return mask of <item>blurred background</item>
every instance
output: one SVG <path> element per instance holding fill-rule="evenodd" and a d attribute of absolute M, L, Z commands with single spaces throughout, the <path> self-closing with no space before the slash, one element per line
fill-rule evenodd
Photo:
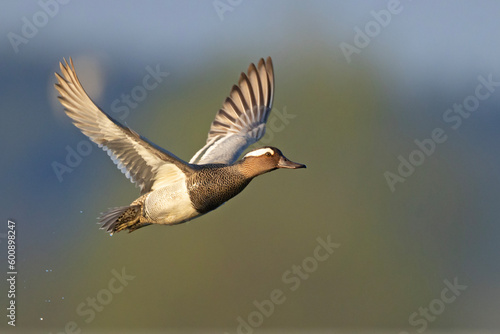
<path fill-rule="evenodd" d="M 499 1 L 260 1 L 238 0 L 192 1 L 39 1 L 4 1 L 0 6 L 0 96 L 2 113 L 1 170 L 3 177 L 0 237 L 1 265 L 7 274 L 7 220 L 16 222 L 17 267 L 16 294 L 16 329 L 8 325 L 4 314 L 0 331 L 32 333 L 108 333 L 205 332 L 209 333 L 296 332 L 374 333 L 497 332 L 500 328 L 500 231 L 498 201 L 500 197 L 500 41 Z M 96 226 L 96 216 L 110 207 L 127 205 L 140 194 L 102 151 L 75 128 L 56 99 L 54 73 L 63 57 L 72 57 L 80 80 L 92 99 L 104 110 L 160 146 L 187 160 L 204 145 L 211 120 L 243 70 L 267 55 L 273 58 L 276 80 L 274 107 L 262 145 L 278 146 L 289 159 L 307 164 L 307 170 L 274 172 L 255 179 L 244 192 L 214 212 L 186 224 L 171 227 L 154 225 L 130 234 L 121 232 L 111 237 Z M 7 281 L 0 284 L 4 313 L 7 306 Z M 145 79 L 156 87 L 145 89 Z"/>

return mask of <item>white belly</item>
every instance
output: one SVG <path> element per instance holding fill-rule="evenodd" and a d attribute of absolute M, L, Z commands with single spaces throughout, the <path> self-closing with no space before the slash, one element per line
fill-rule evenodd
<path fill-rule="evenodd" d="M 189 220 L 200 215 L 193 207 L 186 188 L 185 181 L 183 180 L 159 189 L 155 190 L 148 195 L 145 200 L 145 206 L 146 216 L 155 223 L 160 224 L 178 224 Z"/>

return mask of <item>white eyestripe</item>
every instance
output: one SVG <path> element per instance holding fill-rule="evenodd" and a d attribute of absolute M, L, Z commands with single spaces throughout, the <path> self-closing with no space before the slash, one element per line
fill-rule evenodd
<path fill-rule="evenodd" d="M 274 150 L 273 150 L 270 148 L 262 148 L 255 150 L 248 153 L 244 156 L 244 158 L 248 157 L 253 156 L 255 157 L 265 155 L 263 154 L 269 153 L 272 155 L 274 154 Z"/>

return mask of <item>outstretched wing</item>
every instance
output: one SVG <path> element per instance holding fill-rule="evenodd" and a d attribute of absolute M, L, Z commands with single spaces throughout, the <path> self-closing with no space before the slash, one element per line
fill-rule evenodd
<path fill-rule="evenodd" d="M 274 75 L 272 61 L 269 56 L 265 62 L 262 58 L 256 67 L 252 62 L 249 67 L 247 73 L 241 73 L 238 86 L 233 85 L 230 95 L 226 99 L 211 125 L 206 145 L 193 156 L 189 163 L 198 164 L 221 163 L 230 164 L 234 163 L 245 149 L 250 145 L 258 141 L 265 134 L 265 125 L 272 107 L 274 88 Z"/>
<path fill-rule="evenodd" d="M 55 86 L 60 94 L 59 100 L 65 108 L 66 113 L 80 130 L 107 153 L 120 170 L 133 182 L 140 187 L 141 194 L 157 189 L 176 181 L 184 179 L 192 170 L 186 163 L 171 153 L 157 146 L 127 127 L 122 125 L 97 107 L 85 92 L 76 74 L 73 63 L 70 57 L 70 66 L 66 60 L 60 66 L 62 76 L 55 72 L 58 82 Z"/>

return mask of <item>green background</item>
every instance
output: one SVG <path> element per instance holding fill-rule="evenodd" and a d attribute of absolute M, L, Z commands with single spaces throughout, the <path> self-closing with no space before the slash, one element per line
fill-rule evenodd
<path fill-rule="evenodd" d="M 479 75 L 500 82 L 499 3 L 494 1 L 401 1 L 398 13 L 348 62 L 340 47 L 342 42 L 354 45 L 357 27 L 363 30 L 390 1 L 222 1 L 231 8 L 219 16 L 212 1 L 74 1 L 58 7 L 58 12 L 15 52 L 7 34 L 22 34 L 23 17 L 30 19 L 43 8 L 36 1 L 6 2 L 0 5 L 1 48 L 0 64 L 2 209 L 0 265 L 5 269 L 7 218 L 17 222 L 17 325 L 15 330 L 2 321 L 0 328 L 14 332 L 59 333 L 74 325 L 83 332 L 238 332 L 238 316 L 247 319 L 258 308 L 253 304 L 271 298 L 272 290 L 282 290 L 285 299 L 258 328 L 272 332 L 351 331 L 416 333 L 424 327 L 408 320 L 420 308 L 439 307 L 445 279 L 468 287 L 428 324 L 427 330 L 498 330 L 500 231 L 498 222 L 500 126 L 500 91 L 494 91 L 456 130 L 443 120 L 443 113 L 475 93 Z M 126 118 L 126 125 L 187 161 L 205 142 L 210 123 L 242 71 L 262 57 L 272 56 L 277 80 L 272 118 L 285 111 L 292 117 L 262 143 L 279 147 L 290 160 L 308 164 L 304 171 L 279 170 L 255 179 L 242 193 L 212 213 L 180 226 L 151 226 L 130 234 L 120 233 L 112 237 L 97 228 L 96 217 L 109 207 L 127 205 L 140 194 L 96 145 L 60 182 L 53 169 L 54 161 L 66 165 L 67 147 L 75 150 L 86 138 L 70 122 L 55 98 L 54 75 L 63 57 L 72 57 L 83 85 L 97 104 L 112 115 L 112 103 L 141 84 L 149 65 L 170 73 Z M 391 193 L 383 173 L 397 173 L 400 155 L 407 159 L 417 147 L 414 141 L 428 139 L 435 128 L 442 128 L 448 138 Z M 341 245 L 292 291 L 282 277 L 285 273 L 314 255 L 318 237 Z M 98 296 L 112 298 L 91 321 L 77 312 L 78 305 Z M 114 272 L 123 270 L 134 278 L 118 293 L 107 293 Z M 0 295 L 6 295 L 8 287 L 4 281 Z"/>

